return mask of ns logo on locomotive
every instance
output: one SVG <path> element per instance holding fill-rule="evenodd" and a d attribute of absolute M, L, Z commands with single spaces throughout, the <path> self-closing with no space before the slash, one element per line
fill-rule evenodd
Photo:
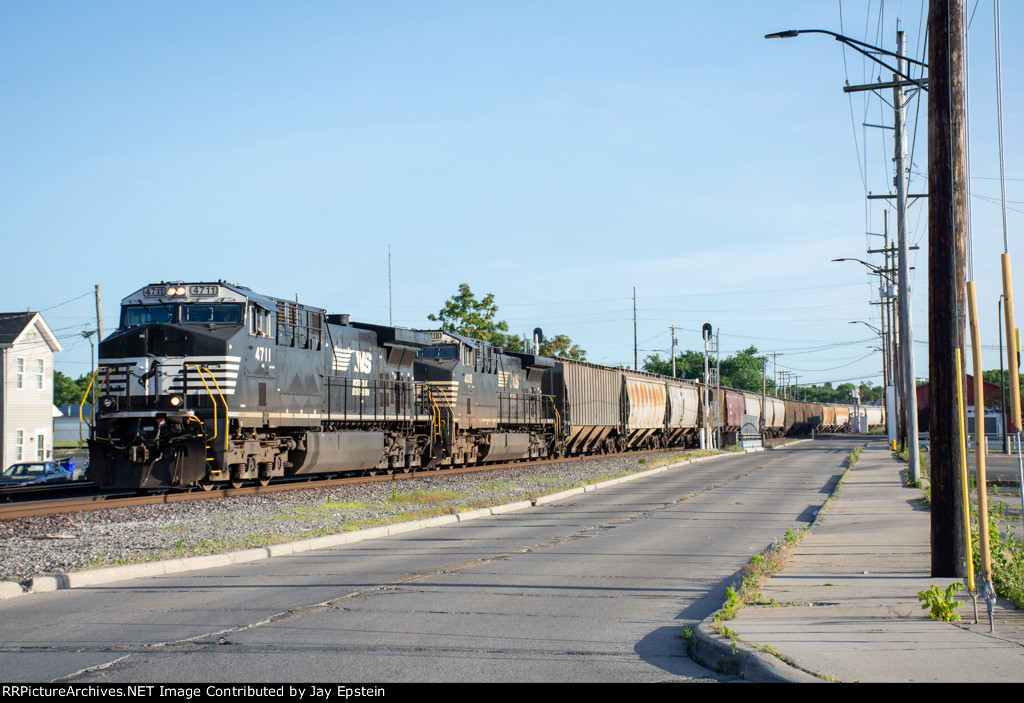
<path fill-rule="evenodd" d="M 693 444 L 706 415 L 725 431 L 739 431 L 741 413 L 762 414 L 768 434 L 843 428 L 851 412 L 771 399 L 759 410 L 760 396 L 716 388 L 707 411 L 701 406 L 701 388 L 693 382 L 569 360 L 505 351 L 500 347 L 443 330 L 423 331 L 354 322 L 320 308 L 262 295 L 240 285 L 219 282 L 150 284 L 123 299 L 119 328 L 99 344 L 100 363 L 93 378 L 97 396 L 91 420 L 89 478 L 99 487 L 144 490 L 266 483 L 276 477 L 359 472 L 401 472 L 467 464 Z"/>

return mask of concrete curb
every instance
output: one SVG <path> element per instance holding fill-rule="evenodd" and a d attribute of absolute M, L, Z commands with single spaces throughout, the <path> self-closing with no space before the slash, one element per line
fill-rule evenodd
<path fill-rule="evenodd" d="M 770 654 L 750 647 L 717 634 L 712 629 L 713 616 L 699 623 L 688 643 L 688 653 L 699 664 L 717 672 L 739 676 L 747 681 L 761 683 L 825 683 L 823 679 L 793 667 Z"/>
<path fill-rule="evenodd" d="M 65 589 L 105 585 L 113 582 L 153 576 L 166 575 L 243 563 L 319 549 L 330 548 L 422 529 L 525 510 L 564 500 L 584 493 L 610 487 L 695 463 L 743 454 L 738 452 L 721 452 L 717 454 L 692 459 L 562 491 L 533 499 L 446 515 L 284 543 L 270 546 L 212 555 L 204 555 L 94 569 L 83 571 L 33 578 L 27 591 L 19 583 L 7 581 L 0 582 L 0 600 L 32 593 L 42 593 Z"/>

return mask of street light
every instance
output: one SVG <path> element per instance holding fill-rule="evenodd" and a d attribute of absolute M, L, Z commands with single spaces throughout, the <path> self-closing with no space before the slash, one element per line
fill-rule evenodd
<path fill-rule="evenodd" d="M 846 257 L 842 258 L 837 258 L 830 260 L 833 262 L 855 261 L 860 263 L 871 270 L 876 274 L 881 275 L 884 273 L 888 273 L 888 270 L 878 266 L 869 263 L 857 258 L 851 258 Z"/>
<path fill-rule="evenodd" d="M 883 344 L 883 385 L 885 392 L 887 411 L 889 407 L 889 397 L 890 375 L 897 376 L 897 362 L 899 353 L 896 340 L 889 340 L 886 332 L 864 322 L 859 322 L 868 326 L 880 336 Z M 833 258 L 832 262 L 841 262 L 852 261 L 862 264 L 874 274 L 879 276 L 879 292 L 880 298 L 896 298 L 894 287 L 898 282 L 891 277 L 894 272 L 890 269 L 878 266 L 854 257 Z M 892 417 L 887 417 L 887 432 L 889 440 L 896 439 L 896 432 Z M 894 379 L 893 384 L 893 408 L 899 407 L 900 395 L 898 384 Z M 886 315 L 890 301 L 880 300 L 879 304 L 886 307 L 881 312 L 881 323 L 884 329 L 886 325 Z M 882 285 L 883 276 L 889 284 L 887 288 Z M 893 329 L 890 321 L 889 329 Z M 914 268 L 909 266 L 908 271 Z"/>
<path fill-rule="evenodd" d="M 863 321 L 850 321 L 849 324 L 862 324 L 869 327 L 871 329 L 877 334 L 884 338 L 884 332 L 870 324 Z"/>
<path fill-rule="evenodd" d="M 843 43 L 920 88 L 927 91 L 927 80 L 915 79 L 900 70 L 889 65 L 874 56 L 872 52 L 889 56 L 916 64 L 924 68 L 928 68 L 926 63 L 907 57 L 828 30 L 814 29 L 806 29 L 804 30 L 787 30 L 765 35 L 765 39 L 778 38 L 793 38 L 801 34 L 818 33 L 832 36 L 838 41 Z M 881 84 L 878 87 L 888 87 Z"/>
<path fill-rule="evenodd" d="M 894 182 L 896 193 L 899 250 L 897 283 L 899 306 L 899 340 L 903 351 L 901 368 L 905 411 L 906 435 L 909 447 L 909 471 L 913 482 L 919 481 L 919 454 L 912 323 L 912 315 L 910 306 L 906 207 L 907 195 L 907 180 L 906 157 L 907 151 L 905 123 L 906 101 L 905 86 L 910 85 L 921 90 L 927 90 L 927 79 L 914 79 L 908 74 L 905 62 L 911 62 L 926 69 L 928 64 L 906 56 L 904 31 L 897 29 L 896 53 L 830 31 L 817 29 L 791 30 L 765 35 L 765 38 L 792 38 L 804 33 L 827 34 L 892 72 L 892 81 L 885 83 L 878 82 L 862 86 L 845 86 L 844 93 L 864 90 L 877 91 L 882 88 L 891 88 L 893 92 L 895 151 L 895 175 Z M 895 68 L 879 59 L 878 55 L 894 57 L 897 64 Z"/>

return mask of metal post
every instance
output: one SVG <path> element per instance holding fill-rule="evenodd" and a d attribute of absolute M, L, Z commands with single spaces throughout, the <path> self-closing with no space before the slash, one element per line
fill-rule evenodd
<path fill-rule="evenodd" d="M 767 387 L 766 383 L 767 379 L 766 374 L 767 357 L 762 357 L 762 375 L 763 379 L 762 384 L 761 413 L 761 419 L 760 430 L 762 445 L 765 439 L 766 421 L 766 391 Z"/>
<path fill-rule="evenodd" d="M 899 252 L 898 273 L 900 316 L 900 335 L 904 343 L 904 373 L 910 476 L 915 484 L 920 480 L 920 473 L 915 370 L 910 301 L 906 203 L 907 197 L 907 178 L 905 164 L 906 153 L 905 106 L 904 86 L 895 73 L 893 79 L 897 84 L 894 88 L 895 118 L 897 211 Z M 905 52 L 905 41 L 904 32 L 900 30 L 897 34 L 897 70 L 906 73 L 907 65 L 903 57 Z"/>
<path fill-rule="evenodd" d="M 998 303 L 1000 366 L 1001 409 L 1001 415 L 1000 422 L 1002 429 L 1002 439 L 1003 453 L 1008 454 L 1010 453 L 1007 423 L 1006 390 L 1004 375 L 1003 342 L 1002 334 L 1003 324 L 1002 304 L 1003 298 L 1001 293 Z M 1022 493 L 1022 499 L 1024 499 L 1024 493 Z"/>
<path fill-rule="evenodd" d="M 677 377 L 676 363 L 676 355 L 675 351 L 676 345 L 675 327 L 670 325 L 671 335 L 671 345 L 672 367 L 672 377 L 675 378 Z"/>

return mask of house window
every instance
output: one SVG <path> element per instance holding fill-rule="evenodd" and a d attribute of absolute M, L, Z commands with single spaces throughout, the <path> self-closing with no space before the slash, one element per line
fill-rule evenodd
<path fill-rule="evenodd" d="M 22 389 L 24 386 L 24 380 L 25 360 L 21 356 L 16 359 L 16 389 Z"/>
<path fill-rule="evenodd" d="M 45 439 L 45 431 L 40 430 L 37 434 L 36 439 L 36 461 L 44 461 L 46 458 Z"/>
<path fill-rule="evenodd" d="M 16 461 L 23 461 L 24 441 L 24 430 L 18 429 L 20 430 L 16 430 L 16 434 L 15 457 Z"/>
<path fill-rule="evenodd" d="M 44 359 L 36 359 L 36 388 L 40 390 L 44 389 Z"/>

